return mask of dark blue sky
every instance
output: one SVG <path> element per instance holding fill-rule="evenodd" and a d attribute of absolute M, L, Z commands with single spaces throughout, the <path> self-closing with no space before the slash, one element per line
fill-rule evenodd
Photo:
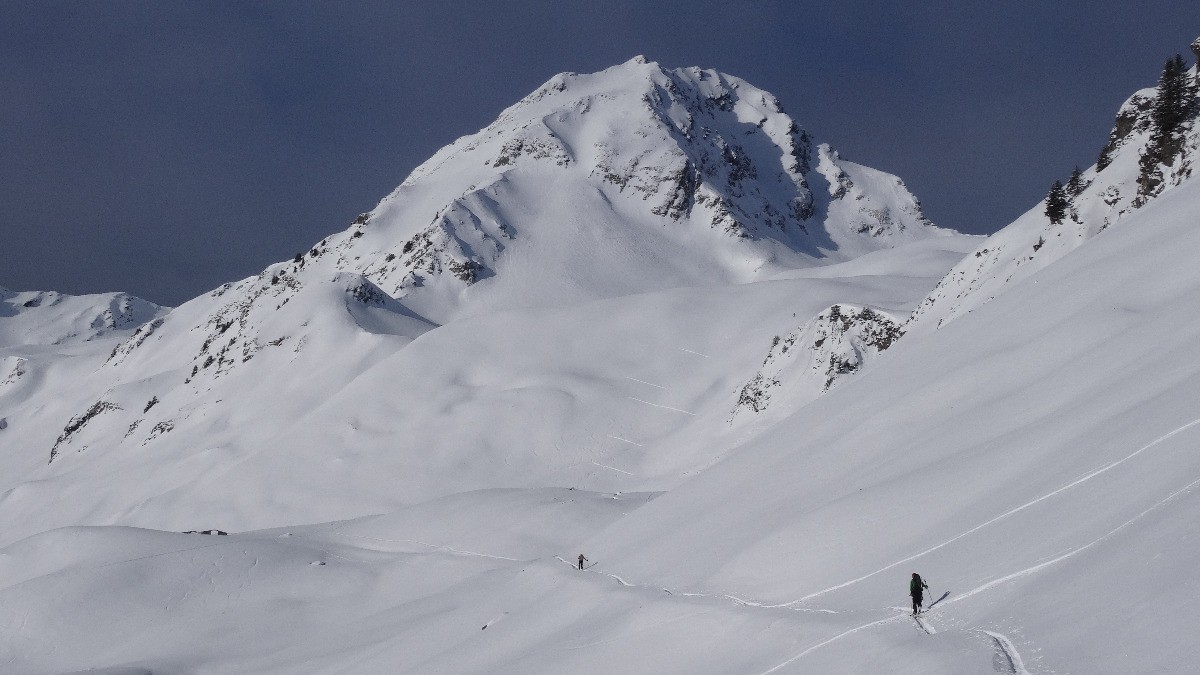
<path fill-rule="evenodd" d="M 242 2 L 7 2 L 0 9 L 0 287 L 79 293 L 121 290 L 172 305 L 292 255 L 368 210 L 436 149 L 489 123 L 501 111 L 559 71 L 593 72 L 642 53 L 668 67 L 699 65 L 734 74 L 774 93 L 800 124 L 851 160 L 899 174 L 936 223 L 969 232 L 992 233 L 1035 203 L 1053 181 L 1095 161 L 1120 103 L 1134 90 L 1154 84 L 1165 59 L 1186 49 L 1200 33 L 1200 2 L 1176 2 L 788 2 L 772 0 L 669 2 L 246 3 Z"/>

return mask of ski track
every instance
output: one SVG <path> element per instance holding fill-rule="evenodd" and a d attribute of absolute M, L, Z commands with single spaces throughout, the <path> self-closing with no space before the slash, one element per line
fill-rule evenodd
<path fill-rule="evenodd" d="M 1061 562 L 1110 539 L 1151 513 L 1200 486 L 1200 479 L 1196 479 L 1185 486 L 1176 490 L 1146 509 L 1095 540 L 1070 550 L 1054 558 L 987 582 L 973 589 L 947 599 L 941 604 L 954 604 L 1014 580 L 1031 575 L 1045 568 Z M 864 623 L 843 631 L 809 647 L 762 673 L 766 675 L 776 672 L 819 649 L 843 638 L 871 628 L 912 617 L 923 631 L 933 636 L 937 631 L 928 620 L 911 616 L 906 608 L 891 608 L 902 613 Z M 792 603 L 771 605 L 747 600 L 727 594 L 679 593 L 666 588 L 659 588 L 665 594 L 682 597 L 696 597 L 729 601 L 741 606 L 759 609 L 785 609 L 789 611 L 837 614 L 835 610 L 789 607 Z M 1012 666 L 1014 675 L 1030 675 L 1012 641 L 1002 634 L 984 630 L 997 644 Z M 367 537 L 356 538 L 397 543 L 415 543 L 459 555 L 469 555 L 520 562 L 516 559 L 455 549 L 413 540 L 390 540 Z M 650 587 L 632 583 L 614 573 L 597 570 L 593 573 L 612 578 L 623 587 L 655 590 Z M 1198 420 L 1154 441 L 1159 442 L 1187 428 L 1200 424 Z M 555 559 L 575 569 L 577 565 L 555 554 Z M 181 551 L 173 551 L 157 555 L 165 555 Z M 1052 494 L 1063 491 L 1064 487 Z"/>
<path fill-rule="evenodd" d="M 627 398 L 655 407 L 661 408 L 687 414 L 692 416 L 696 416 L 696 413 L 695 413 L 680 409 L 662 405 L 649 402 L 629 395 Z"/>
<path fill-rule="evenodd" d="M 500 614 L 492 619 L 488 621 L 482 626 L 481 630 L 486 630 L 489 626 L 493 625 L 507 616 L 509 612 L 505 611 Z"/>
<path fill-rule="evenodd" d="M 596 466 L 608 469 L 628 475 L 634 476 L 636 474 L 623 470 L 610 466 L 598 463 L 599 462 L 592 461 L 591 463 Z"/>
<path fill-rule="evenodd" d="M 934 626 L 921 616 L 913 616 L 914 620 L 921 629 L 928 635 L 934 635 L 938 632 Z"/>
<path fill-rule="evenodd" d="M 978 587 L 947 600 L 944 604 L 952 604 L 976 595 L 1008 582 L 1031 574 L 1069 558 L 1081 552 L 1108 540 L 1139 520 L 1200 485 L 1200 478 L 1182 487 L 1127 521 L 1095 540 L 1052 559 L 988 582 Z M 892 617 L 861 625 L 834 636 L 805 650 L 762 674 L 767 675 L 832 642 L 870 627 L 893 621 L 900 617 Z M 1016 675 L 1030 675 L 1022 663 L 1014 645 L 1005 637 L 1001 640 L 997 638 L 1000 634 L 987 633 L 999 642 L 1013 664 Z"/>
<path fill-rule="evenodd" d="M 351 539 L 355 539 L 387 543 L 408 544 L 416 544 L 455 555 L 473 557 L 479 557 L 517 562 L 522 562 L 520 559 L 484 553 L 456 549 L 449 546 L 433 544 L 417 540 L 401 540 L 389 539 L 359 535 L 353 535 L 339 534 L 339 536 Z"/>
<path fill-rule="evenodd" d="M 1138 521 L 1200 485 L 1200 479 L 1196 479 L 1095 540 L 1070 550 L 1054 558 L 990 581 L 946 600 L 944 604 L 953 604 L 1058 563 L 1108 540 Z M 937 633 L 937 629 L 921 617 L 912 617 L 905 608 L 892 608 L 903 609 L 903 613 L 864 623 L 841 632 L 807 648 L 760 674 L 765 675 L 776 672 L 819 649 L 843 638 L 871 628 L 911 617 L 925 633 L 932 635 Z M 666 588 L 659 588 L 665 594 L 682 597 L 696 597 L 729 601 L 741 606 L 757 609 L 785 609 L 789 611 L 837 614 L 835 610 L 791 607 L 794 603 L 776 604 L 759 603 L 727 594 L 678 593 Z M 390 543 L 412 543 L 455 555 L 481 557 L 521 563 L 519 559 L 471 551 L 466 551 L 416 540 L 397 540 L 355 535 L 339 535 L 349 538 Z M 1002 634 L 984 630 L 996 643 L 1011 665 L 1014 675 L 1030 675 L 1012 641 Z M 1156 444 L 1200 423 L 1199 419 L 1160 438 L 1129 456 L 1108 465 L 1064 487 L 1005 514 L 1009 515 L 1111 468 Z M 233 542 L 222 541 L 210 545 L 164 552 L 105 564 L 105 566 L 218 546 Z M 623 587 L 651 589 L 647 586 L 632 583 L 613 573 L 597 570 L 593 572 L 611 578 Z M 575 569 L 577 565 L 555 554 L 555 559 Z M 998 517 L 955 538 L 959 538 L 997 520 Z M 852 581 L 833 588 L 848 586 Z M 595 646 L 604 642 L 579 647 Z"/>
<path fill-rule="evenodd" d="M 1011 640 L 1006 636 L 1002 634 L 985 630 L 983 632 L 992 638 L 995 643 L 998 650 L 1007 660 L 1010 672 L 1014 675 L 1032 675 L 1026 668 L 1020 655 Z"/>
<path fill-rule="evenodd" d="M 947 600 L 944 604 L 952 604 L 1020 577 L 1027 576 L 1045 568 L 1067 559 L 1110 539 L 1136 522 L 1153 512 L 1173 501 L 1180 496 L 1200 486 L 1200 479 L 1196 479 L 1187 485 L 1175 491 L 1146 509 L 1095 540 L 1070 550 L 1054 558 L 988 582 L 974 589 L 961 594 Z"/>
<path fill-rule="evenodd" d="M 801 613 L 811 613 L 838 614 L 839 612 L 829 609 L 784 607 L 780 605 L 770 605 L 747 600 L 728 594 L 717 594 L 673 591 L 664 587 L 657 589 L 669 595 L 679 597 L 690 597 L 729 601 L 742 606 L 760 609 L 776 608 Z M 594 563 L 581 571 L 588 571 L 612 578 L 624 587 L 654 590 L 654 587 L 632 583 L 613 573 L 590 569 L 598 563 Z M 555 559 L 577 570 L 576 564 L 556 555 Z"/>
<path fill-rule="evenodd" d="M 657 589 L 629 582 L 617 574 L 597 570 L 593 572 L 611 578 L 623 587 L 659 590 L 671 596 L 708 598 L 729 601 L 741 606 L 759 609 L 785 609 L 790 611 L 838 614 L 835 610 L 793 607 L 799 603 L 854 584 L 937 550 L 1001 520 L 1020 512 L 1115 468 L 1167 440 L 1200 424 L 1199 418 L 1161 436 L 1128 455 L 1098 468 L 1055 490 L 1009 510 L 948 540 L 870 573 L 790 602 L 778 604 L 759 603 L 727 594 L 681 593 L 665 588 Z M 1095 540 L 1067 551 L 1053 558 L 995 579 L 945 600 L 944 604 L 957 603 L 1019 578 L 1025 577 L 1070 558 L 1110 539 L 1136 522 L 1199 486 L 1200 478 L 1171 493 L 1146 509 Z M 776 672 L 819 649 L 843 638 L 871 628 L 911 617 L 926 634 L 937 634 L 936 628 L 920 617 L 912 617 L 906 609 L 904 613 L 870 621 L 843 631 L 808 647 L 760 674 L 765 675 Z M 995 643 L 1008 660 L 1014 675 L 1030 675 L 1012 641 L 1002 634 L 983 630 Z M 352 535 L 342 535 L 360 539 L 396 543 L 413 543 L 453 554 L 520 562 L 514 558 L 461 550 L 414 540 L 394 540 Z M 143 557 L 153 557 L 225 544 L 220 542 L 212 545 L 162 553 Z M 555 559 L 575 569 L 577 565 L 555 554 Z M 630 397 L 654 407 L 667 407 Z M 667 408 L 691 414 L 678 409 Z"/>
<path fill-rule="evenodd" d="M 761 675 L 766 675 L 777 671 L 787 666 L 810 653 L 822 647 L 849 635 L 853 634 L 872 627 L 896 621 L 904 618 L 904 615 L 898 615 L 867 623 L 847 630 L 810 647 L 781 663 L 763 672 Z"/>
<path fill-rule="evenodd" d="M 666 390 L 667 388 L 664 386 L 656 384 L 628 376 L 624 376 L 624 378 L 629 380 L 660 389 Z"/>
<path fill-rule="evenodd" d="M 645 447 L 644 445 L 630 440 L 612 435 L 606 434 L 606 437 L 617 440 L 639 447 Z"/>
<path fill-rule="evenodd" d="M 687 349 L 681 348 L 680 347 L 680 351 L 700 356 L 704 358 L 711 358 L 710 356 L 702 353 Z"/>
<path fill-rule="evenodd" d="M 1130 454 L 1101 467 L 1055 490 L 1009 510 L 981 524 L 954 537 L 903 559 L 896 561 L 870 573 L 807 595 L 783 605 L 788 606 L 806 601 L 862 581 L 936 551 L 976 532 L 1083 483 L 1116 467 L 1188 429 L 1200 424 L 1200 419 L 1196 419 L 1158 438 Z"/>

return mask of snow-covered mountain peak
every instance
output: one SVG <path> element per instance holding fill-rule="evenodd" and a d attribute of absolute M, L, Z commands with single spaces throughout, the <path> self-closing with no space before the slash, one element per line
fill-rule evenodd
<path fill-rule="evenodd" d="M 778 271 L 845 260 L 901 242 L 942 233 L 925 220 L 919 204 L 899 179 L 840 159 L 831 149 L 821 149 L 771 94 L 735 77 L 695 67 L 670 70 L 644 58 L 636 58 L 593 74 L 560 73 L 504 112 L 489 126 L 442 149 L 418 168 L 366 218 L 354 235 L 352 267 L 423 314 L 440 321 L 483 302 L 490 307 L 547 305 L 675 286 L 750 280 Z M 530 264 L 538 265 L 536 289 L 529 285 Z"/>
<path fill-rule="evenodd" d="M 762 340 L 703 333 L 700 326 L 674 326 L 663 334 L 651 368 L 641 364 L 647 335 L 643 314 L 679 313 L 673 293 L 689 297 L 681 317 L 710 293 L 753 293 L 745 283 L 771 279 L 770 303 L 740 307 L 757 330 L 787 330 L 834 305 L 909 309 L 936 277 L 917 273 L 904 251 L 931 247 L 938 276 L 963 252 L 963 242 L 925 221 L 917 201 L 896 177 L 847 161 L 801 128 L 772 95 L 736 77 L 698 68 L 669 70 L 641 57 L 597 73 L 555 75 L 480 131 L 445 146 L 376 206 L 334 234 L 253 276 L 221 286 L 96 347 L 74 366 L 87 377 L 24 378 L 0 392 L 14 402 L 8 435 L 21 435 L 28 471 L 53 477 L 87 464 L 131 461 L 147 446 L 184 461 L 198 451 L 223 468 L 221 453 L 205 455 L 202 447 L 220 447 L 287 464 L 294 447 L 316 447 L 298 421 L 334 414 L 323 448 L 405 448 L 396 455 L 403 464 L 418 445 L 434 454 L 427 470 L 409 465 L 410 489 L 434 496 L 447 488 L 442 468 L 460 454 L 481 468 L 493 449 L 530 446 L 534 457 L 507 458 L 483 472 L 511 471 L 521 480 L 549 445 L 526 438 L 526 409 L 539 415 L 573 397 L 608 396 L 609 384 L 563 395 L 558 370 L 513 389 L 509 369 L 535 374 L 554 350 L 595 350 L 600 382 L 626 372 L 617 384 L 672 377 L 718 349 L 738 355 L 735 366 L 716 358 L 670 400 L 647 402 L 647 393 L 617 399 L 621 410 L 631 402 L 644 409 L 628 417 L 646 433 L 630 448 L 671 441 L 689 450 L 656 454 L 646 474 L 671 476 L 714 447 L 719 434 L 743 432 L 724 424 L 732 395 L 761 358 Z M 842 283 L 829 281 L 870 253 L 906 261 L 904 270 Z M 575 412 L 562 425 L 576 453 L 593 453 L 595 418 Z M 866 354 L 860 332 L 837 329 L 835 338 L 816 346 L 828 369 L 833 355 Z M 593 461 L 581 465 L 565 455 L 539 470 L 560 480 L 592 480 Z M 718 432 L 690 425 L 693 404 L 719 408 Z M 22 352 L 0 365 L 0 375 L 50 368 Z M 361 417 L 357 410 L 404 400 L 419 402 Z M 798 320 L 770 329 L 757 323 L 778 313 Z M 343 390 L 361 392 L 347 408 L 329 405 Z M 456 421 L 463 410 L 487 422 L 477 427 Z M 623 366 L 599 362 L 612 343 Z M 682 416 L 665 426 L 657 417 L 663 409 Z M 610 336 L 579 341 L 578 328 Z M 778 276 L 811 272 L 820 278 L 785 280 Z M 541 345 L 529 362 L 521 354 L 525 345 Z M 352 474 L 360 465 L 329 458 Z M 707 437 L 705 445 L 689 441 L 688 434 Z M 730 314 L 724 300 L 712 311 Z"/>
<path fill-rule="evenodd" d="M 561 73 L 503 112 L 491 125 L 442 149 L 418 168 L 373 210 L 356 217 L 349 227 L 249 279 L 226 285 L 187 304 L 148 344 L 157 344 L 172 330 L 190 334 L 169 348 L 173 354 L 189 353 L 191 377 L 234 369 L 283 336 L 303 333 L 298 324 L 315 319 L 311 309 L 296 310 L 299 297 L 326 298 L 306 290 L 349 278 L 365 279 L 393 313 L 416 321 L 399 332 L 412 338 L 432 325 L 500 309 L 557 306 L 669 288 L 752 281 L 790 270 L 848 260 L 869 252 L 947 232 L 931 226 L 899 178 L 844 160 L 826 144 L 818 144 L 786 113 L 774 96 L 736 77 L 701 68 L 667 69 L 644 58 L 637 58 L 593 74 Z M 130 346 L 145 343 L 145 330 L 120 349 L 110 363 L 124 362 Z"/>

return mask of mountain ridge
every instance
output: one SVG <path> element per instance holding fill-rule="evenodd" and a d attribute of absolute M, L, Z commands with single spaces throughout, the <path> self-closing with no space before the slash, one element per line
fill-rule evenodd
<path fill-rule="evenodd" d="M 1045 199 L 985 241 L 952 270 L 922 302 L 905 326 L 916 333 L 933 330 L 990 301 L 1017 280 L 1025 279 L 1059 260 L 1110 227 L 1115 226 L 1149 202 L 1174 189 L 1191 177 L 1193 164 L 1200 155 L 1200 124 L 1195 123 L 1200 106 L 1195 88 L 1192 92 L 1191 113 L 1179 132 L 1178 151 L 1171 164 L 1152 167 L 1157 176 L 1151 191 L 1144 188 L 1143 156 L 1147 154 L 1154 137 L 1153 113 L 1158 94 L 1156 87 L 1137 90 L 1120 106 L 1111 132 L 1101 153 L 1101 161 L 1080 173 L 1078 192 L 1069 196 L 1068 210 L 1062 222 L 1054 223 L 1045 212 Z M 1192 82 L 1200 82 L 1200 63 L 1186 72 Z M 1200 62 L 1200 38 L 1192 46 Z"/>

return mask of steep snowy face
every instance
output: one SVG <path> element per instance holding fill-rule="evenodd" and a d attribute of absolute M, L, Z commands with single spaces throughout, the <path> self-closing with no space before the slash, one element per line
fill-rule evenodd
<path fill-rule="evenodd" d="M 74 296 L 53 292 L 26 291 L 16 292 L 0 288 L 0 345 L 0 349 L 18 345 L 48 345 L 90 340 L 135 327 L 166 313 L 167 309 L 125 293 L 114 293 Z"/>
<path fill-rule="evenodd" d="M 1158 87 L 1139 90 L 1121 106 L 1099 161 L 1065 186 L 1066 210 L 1061 222 L 1053 222 L 1046 212 L 1045 199 L 982 244 L 949 273 L 915 311 L 907 328 L 930 331 L 990 301 L 1013 284 L 1057 261 L 1105 229 L 1120 223 L 1126 216 L 1189 179 L 1200 150 L 1200 125 L 1195 121 L 1200 105 L 1194 85 L 1187 93 L 1182 107 L 1191 109 L 1168 135 L 1165 152 L 1157 148 L 1155 110 L 1160 98 Z M 1181 78 L 1193 83 L 1198 79 L 1197 67 L 1192 68 Z"/>
<path fill-rule="evenodd" d="M 415 171 L 371 212 L 289 264 L 276 266 L 302 281 L 345 271 L 360 274 L 422 315 L 440 324 L 458 315 L 502 308 L 547 306 L 687 285 L 748 281 L 784 269 L 841 261 L 904 241 L 940 233 L 922 215 L 919 204 L 898 178 L 842 160 L 834 150 L 819 144 L 783 111 L 775 97 L 737 78 L 698 68 L 667 70 L 640 57 L 605 71 L 586 75 L 562 73 L 501 114 L 493 124 L 442 149 Z"/>

